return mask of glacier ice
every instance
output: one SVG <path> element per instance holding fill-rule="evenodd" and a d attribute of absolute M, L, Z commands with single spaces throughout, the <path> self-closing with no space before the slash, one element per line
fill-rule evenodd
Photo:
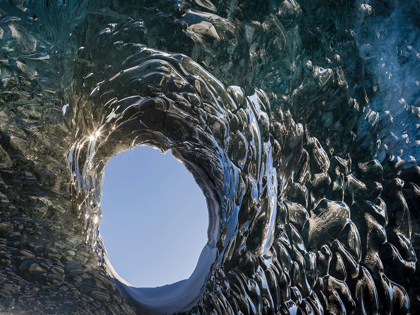
<path fill-rule="evenodd" d="M 309 314 L 416 314 L 420 310 L 418 269 L 420 177 L 418 141 L 420 88 L 419 0 L 396 1 L 352 0 L 154 0 L 129 1 L 115 0 L 0 0 L 0 312 L 45 314 Z M 172 154 L 186 165 L 207 198 L 210 221 L 208 241 L 192 278 L 174 285 L 150 290 L 128 286 L 110 266 L 98 229 L 101 216 L 101 191 L 105 164 L 116 154 L 139 145 L 148 145 Z"/>

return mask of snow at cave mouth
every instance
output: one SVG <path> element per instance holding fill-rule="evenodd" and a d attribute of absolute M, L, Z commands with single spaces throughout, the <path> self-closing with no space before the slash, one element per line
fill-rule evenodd
<path fill-rule="evenodd" d="M 119 276 L 135 287 L 158 287 L 189 278 L 197 264 L 200 254 L 207 242 L 208 212 L 204 195 L 192 176 L 184 166 L 173 157 L 169 151 L 164 155 L 150 147 L 142 146 L 119 154 L 110 160 L 106 167 L 101 205 L 102 209 L 102 219 L 100 225 L 100 230 L 109 259 Z"/>

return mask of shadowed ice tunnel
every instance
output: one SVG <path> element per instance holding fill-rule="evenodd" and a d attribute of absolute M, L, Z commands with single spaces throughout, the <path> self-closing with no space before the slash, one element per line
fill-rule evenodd
<path fill-rule="evenodd" d="M 420 198 L 419 135 L 420 78 L 419 4 L 417 0 L 398 1 L 324 0 L 158 0 L 154 1 L 88 0 L 0 0 L 0 312 L 15 314 L 417 314 L 420 310 L 418 257 L 420 240 L 419 211 Z M 189 170 L 206 198 L 209 216 L 208 242 L 190 279 L 170 286 L 150 289 L 132 287 L 117 275 L 110 264 L 100 233 L 102 186 L 105 166 L 114 156 L 138 146 L 148 146 L 171 154 Z"/>

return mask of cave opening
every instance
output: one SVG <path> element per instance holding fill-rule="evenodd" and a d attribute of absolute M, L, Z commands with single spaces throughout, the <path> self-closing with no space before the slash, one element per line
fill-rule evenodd
<path fill-rule="evenodd" d="M 202 191 L 184 165 L 175 159 L 169 151 L 165 154 L 147 146 L 140 146 L 114 156 L 108 163 L 105 169 L 101 203 L 102 217 L 100 224 L 100 232 L 111 264 L 120 277 L 135 287 L 158 287 L 188 279 L 196 268 L 199 257 L 208 240 L 208 231 L 209 221 L 206 201 Z"/>

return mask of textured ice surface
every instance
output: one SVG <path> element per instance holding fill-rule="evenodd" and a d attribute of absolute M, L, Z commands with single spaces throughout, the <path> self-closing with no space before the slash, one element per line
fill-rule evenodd
<path fill-rule="evenodd" d="M 136 313 L 245 314 L 417 314 L 420 308 L 420 278 L 416 267 L 419 248 L 420 155 L 418 150 L 420 63 L 419 1 L 330 1 L 170 0 L 166 1 L 0 0 L 0 177 L 0 279 L 0 311 L 27 314 L 132 314 Z M 190 169 L 208 201 L 210 220 L 208 243 L 193 275 L 189 280 L 153 291 L 127 286 L 109 264 L 98 230 L 101 214 L 101 187 L 104 167 L 112 156 L 137 145 L 150 145 L 164 152 L 169 150 Z"/>

